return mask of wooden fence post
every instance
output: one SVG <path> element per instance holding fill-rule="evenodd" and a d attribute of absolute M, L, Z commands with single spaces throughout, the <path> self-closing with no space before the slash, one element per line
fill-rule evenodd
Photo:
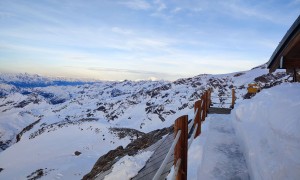
<path fill-rule="evenodd" d="M 194 111 L 195 113 L 197 108 L 198 109 L 197 114 L 195 116 L 194 127 L 195 127 L 197 123 L 198 125 L 197 129 L 194 130 L 196 130 L 195 137 L 195 138 L 201 134 L 201 118 L 200 116 L 202 108 L 201 106 L 202 100 L 199 100 L 195 102 L 194 107 Z"/>
<path fill-rule="evenodd" d="M 208 110 L 210 106 L 210 90 L 208 88 L 207 93 L 207 116 L 208 114 Z"/>
<path fill-rule="evenodd" d="M 208 92 L 206 89 L 205 94 L 205 103 L 204 101 L 205 107 L 205 117 L 207 117 L 208 107 Z"/>
<path fill-rule="evenodd" d="M 232 88 L 232 106 L 231 104 L 232 110 L 234 108 L 235 100 L 235 89 Z"/>
<path fill-rule="evenodd" d="M 204 93 L 201 97 L 202 102 L 200 103 L 202 103 L 201 110 L 201 121 L 205 121 L 205 98 Z"/>
<path fill-rule="evenodd" d="M 174 132 L 175 138 L 178 131 L 181 130 L 181 134 L 179 139 L 175 147 L 174 152 L 174 165 L 176 165 L 178 159 L 181 159 L 181 162 L 179 168 L 178 173 L 176 177 L 176 180 L 186 180 L 187 178 L 187 162 L 188 138 L 188 118 L 187 114 L 176 119 L 174 126 Z"/>
<path fill-rule="evenodd" d="M 210 87 L 209 92 L 209 108 L 212 104 L 211 99 L 211 95 L 212 89 Z"/>

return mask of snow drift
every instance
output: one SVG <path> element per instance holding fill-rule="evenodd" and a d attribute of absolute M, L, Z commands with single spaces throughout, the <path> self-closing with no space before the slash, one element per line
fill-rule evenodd
<path fill-rule="evenodd" d="M 284 83 L 284 84 L 265 90 L 258 94 L 252 99 L 240 103 L 232 113 L 233 121 L 238 137 L 240 137 L 240 142 L 244 149 L 247 163 L 250 173 L 251 179 L 298 179 L 300 176 L 300 153 L 299 155 L 300 143 L 300 84 L 296 84 Z"/>

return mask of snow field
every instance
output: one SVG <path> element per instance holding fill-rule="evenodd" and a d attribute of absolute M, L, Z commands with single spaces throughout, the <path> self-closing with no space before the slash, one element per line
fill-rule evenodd
<path fill-rule="evenodd" d="M 97 122 L 89 122 L 81 125 L 82 126 L 75 125 L 71 125 L 67 127 L 64 127 L 52 132 L 44 133 L 31 140 L 26 138 L 7 149 L 0 154 L 0 167 L 5 169 L 0 174 L 0 179 L 22 179 L 38 169 L 43 168 L 47 168 L 49 171 L 43 179 L 53 179 L 57 178 L 68 179 L 80 179 L 91 169 L 95 162 L 100 156 L 121 145 L 126 146 L 130 141 L 128 137 L 126 137 L 120 141 L 115 135 L 108 132 L 108 127 Z M 76 150 L 82 153 L 82 154 L 78 156 L 73 155 Z M 97 134 L 96 128 L 100 129 Z"/>

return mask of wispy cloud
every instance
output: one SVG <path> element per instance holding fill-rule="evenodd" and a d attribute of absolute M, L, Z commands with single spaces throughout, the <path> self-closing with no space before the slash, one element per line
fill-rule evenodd
<path fill-rule="evenodd" d="M 112 75 L 120 78 L 117 80 L 122 80 L 126 79 L 121 75 L 126 75 L 127 77 L 131 77 L 132 80 L 163 80 L 161 79 L 175 80 L 179 77 L 183 77 L 184 76 L 180 74 L 168 73 L 152 71 L 141 70 L 127 69 L 114 68 L 94 67 L 88 67 L 87 70 L 96 72 L 102 74 L 107 74 Z M 108 80 L 112 80 L 113 79 L 105 78 Z"/>
<path fill-rule="evenodd" d="M 185 1 L 145 0 L 91 1 L 87 2 L 77 1 L 54 1 L 50 0 L 38 1 L 12 1 L 0 1 L 0 66 L 15 69 L 26 69 L 25 64 L 32 66 L 30 70 L 49 71 L 50 74 L 58 68 L 62 76 L 64 72 L 69 75 L 92 76 L 102 79 L 147 79 L 147 77 L 162 77 L 173 80 L 177 78 L 191 76 L 202 73 L 222 73 L 247 69 L 267 61 L 270 55 L 294 19 L 299 13 L 300 6 L 297 0 L 290 0 L 286 3 L 275 1 L 262 1 L 256 0 L 250 2 L 239 0 L 229 0 L 225 2 L 216 0 L 206 1 L 193 0 Z M 67 66 L 74 66 L 78 69 L 65 69 Z"/>
<path fill-rule="evenodd" d="M 131 34 L 132 34 L 132 31 L 130 30 L 118 27 L 113 27 L 112 29 L 112 33 L 113 32 L 126 35 Z"/>
<path fill-rule="evenodd" d="M 161 11 L 167 9 L 167 7 L 165 3 L 164 3 L 160 0 L 155 0 L 154 3 L 156 6 L 157 4 L 157 11 Z"/>
<path fill-rule="evenodd" d="M 97 67 L 91 67 L 87 69 L 90 70 L 95 71 L 108 72 L 112 72 L 123 73 L 127 73 L 140 74 L 149 76 L 150 75 L 155 76 L 162 77 L 166 75 L 170 75 L 168 74 L 159 72 L 149 71 L 138 70 L 128 69 L 109 68 Z"/>
<path fill-rule="evenodd" d="M 146 10 L 152 7 L 151 6 L 148 2 L 147 2 L 143 0 L 131 0 L 124 2 L 120 2 L 120 4 L 122 4 L 130 8 L 137 10 Z"/>
<path fill-rule="evenodd" d="M 277 22 L 277 20 L 267 14 L 263 12 L 261 12 L 257 9 L 247 7 L 247 8 L 240 4 L 234 3 L 222 3 L 228 10 L 231 14 L 235 14 L 241 17 L 245 16 L 252 17 L 260 19 L 269 20 L 267 21 Z"/>
<path fill-rule="evenodd" d="M 173 13 L 177 13 L 183 10 L 181 9 L 183 8 L 177 7 L 175 8 L 170 12 Z"/>

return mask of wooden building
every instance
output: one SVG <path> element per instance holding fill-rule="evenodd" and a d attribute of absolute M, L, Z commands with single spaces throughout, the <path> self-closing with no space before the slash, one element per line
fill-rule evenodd
<path fill-rule="evenodd" d="M 293 24 L 287 32 L 272 55 L 269 61 L 268 62 L 268 68 L 270 72 L 274 72 L 277 69 L 286 69 L 287 72 L 293 74 L 293 79 L 295 83 L 296 81 L 300 82 L 300 14 Z"/>

